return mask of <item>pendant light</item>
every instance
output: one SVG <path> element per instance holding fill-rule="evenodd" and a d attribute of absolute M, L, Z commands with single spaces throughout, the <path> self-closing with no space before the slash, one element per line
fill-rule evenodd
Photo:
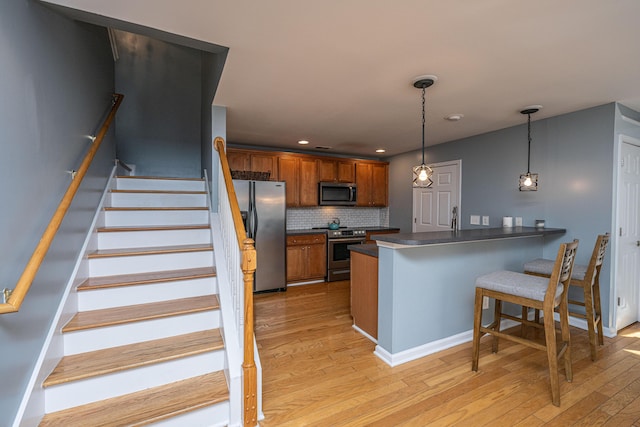
<path fill-rule="evenodd" d="M 420 76 L 414 79 L 413 84 L 415 88 L 421 89 L 422 95 L 422 164 L 418 166 L 413 167 L 413 173 L 414 177 L 413 181 L 413 185 L 417 187 L 428 187 L 432 185 L 431 177 L 433 173 L 432 169 L 425 164 L 425 97 L 426 89 L 434 84 L 437 79 L 437 77 L 433 75 L 423 75 L 425 76 Z"/>
<path fill-rule="evenodd" d="M 533 114 L 540 110 L 543 107 L 540 105 L 533 105 L 526 107 L 519 112 L 522 114 L 526 114 L 528 118 L 527 122 L 528 126 L 528 147 L 527 170 L 526 174 L 521 174 L 519 181 L 519 191 L 537 191 L 538 187 L 538 173 L 530 173 L 530 162 L 531 140 L 531 114 Z"/>

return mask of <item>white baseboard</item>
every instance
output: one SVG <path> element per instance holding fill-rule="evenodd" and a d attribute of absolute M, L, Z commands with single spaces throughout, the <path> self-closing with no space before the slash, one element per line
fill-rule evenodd
<path fill-rule="evenodd" d="M 408 349 L 397 353 L 390 353 L 378 344 L 373 353 L 390 366 L 393 367 L 432 354 L 439 352 L 457 345 L 472 341 L 473 339 L 473 330 L 469 330 L 459 334 L 438 340 L 419 346 Z M 586 320 L 569 316 L 570 325 L 587 331 L 587 325 Z M 500 329 L 503 330 L 520 324 L 512 320 L 502 320 Z M 610 328 L 603 328 L 603 334 L 609 338 L 615 337 L 617 333 Z M 555 320 L 559 321 L 558 313 L 555 313 Z"/>
<path fill-rule="evenodd" d="M 360 328 L 354 324 L 353 326 L 352 324 L 353 329 L 360 333 L 373 342 L 377 344 L 377 339 L 376 339 Z"/>

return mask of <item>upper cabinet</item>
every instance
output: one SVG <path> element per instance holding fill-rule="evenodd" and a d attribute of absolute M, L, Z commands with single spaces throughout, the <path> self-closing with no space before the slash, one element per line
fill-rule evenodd
<path fill-rule="evenodd" d="M 383 207 L 388 205 L 388 164 L 380 162 L 376 162 L 358 161 L 356 167 L 356 182 L 358 189 L 357 206 L 368 207 Z"/>
<path fill-rule="evenodd" d="M 344 158 L 336 158 L 295 153 L 265 151 L 227 148 L 227 156 L 231 171 L 270 172 L 270 180 L 277 180 L 286 182 L 287 207 L 311 207 L 318 206 L 318 182 L 327 182 L 356 183 L 358 187 L 358 199 L 357 206 L 366 207 L 384 207 L 388 205 L 388 163 L 371 160 L 359 160 Z"/>
<path fill-rule="evenodd" d="M 324 182 L 336 182 L 351 183 L 355 182 L 355 161 L 348 159 L 341 159 L 323 158 L 318 160 L 319 181 Z"/>
<path fill-rule="evenodd" d="M 288 207 L 297 207 L 318 206 L 318 169 L 316 159 L 297 155 L 285 155 L 279 156 L 279 180 L 286 182 L 286 191 L 287 201 L 286 203 Z"/>
<path fill-rule="evenodd" d="M 227 151 L 227 155 L 229 166 L 232 171 L 268 172 L 270 175 L 270 180 L 274 181 L 278 179 L 278 156 L 269 152 L 234 149 L 229 148 Z"/>

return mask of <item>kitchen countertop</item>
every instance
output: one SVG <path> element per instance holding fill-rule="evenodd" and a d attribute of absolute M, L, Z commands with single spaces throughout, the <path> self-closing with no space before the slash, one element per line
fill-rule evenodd
<path fill-rule="evenodd" d="M 316 234 L 325 234 L 329 229 L 294 229 L 292 230 L 287 230 L 286 233 L 288 235 Z M 346 227 L 352 229 L 364 230 L 369 231 L 399 231 L 399 228 L 388 227 L 376 226 L 361 226 L 357 227 Z"/>
<path fill-rule="evenodd" d="M 350 245 L 346 248 L 354 252 L 362 253 L 362 254 L 378 258 L 378 248 L 377 244 L 375 244 L 369 243 L 371 244 Z"/>
<path fill-rule="evenodd" d="M 407 246 L 417 246 L 466 242 L 524 237 L 535 236 L 542 236 L 558 234 L 564 234 L 567 230 L 559 228 L 514 227 L 508 228 L 499 227 L 501 228 L 488 228 L 470 229 L 454 231 L 444 231 L 413 233 L 386 234 L 373 237 L 382 246 L 386 246 L 393 247 L 394 245 Z"/>

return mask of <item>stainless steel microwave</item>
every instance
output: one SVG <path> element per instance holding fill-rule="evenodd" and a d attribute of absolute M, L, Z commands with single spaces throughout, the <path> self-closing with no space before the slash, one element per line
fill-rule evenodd
<path fill-rule="evenodd" d="M 324 206 L 355 206 L 357 201 L 357 188 L 355 183 L 319 182 L 319 205 Z"/>

